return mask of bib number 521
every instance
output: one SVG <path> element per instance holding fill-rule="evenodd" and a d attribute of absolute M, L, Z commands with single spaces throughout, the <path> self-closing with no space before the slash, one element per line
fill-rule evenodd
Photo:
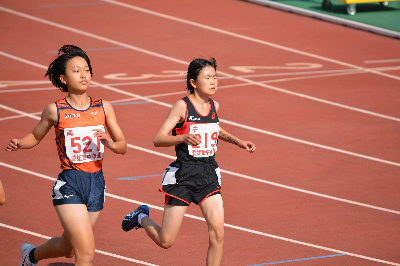
<path fill-rule="evenodd" d="M 104 151 L 104 146 L 98 138 L 94 137 L 94 133 L 93 129 L 99 129 L 104 131 L 104 126 L 100 125 L 98 126 L 80 127 L 72 128 L 68 128 L 64 129 L 65 142 L 66 152 L 68 157 L 72 162 L 77 163 L 81 163 L 91 161 L 102 160 Z"/>

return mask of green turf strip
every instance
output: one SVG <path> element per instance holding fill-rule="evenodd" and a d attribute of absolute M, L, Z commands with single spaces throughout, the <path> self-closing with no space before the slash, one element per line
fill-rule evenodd
<path fill-rule="evenodd" d="M 394 31 L 400 32 L 400 1 L 389 1 L 387 6 L 382 6 L 379 2 L 369 3 L 364 3 L 356 4 L 356 8 L 357 10 L 355 15 L 348 15 L 346 9 L 346 4 L 342 2 L 332 0 L 331 2 L 332 6 L 330 10 L 324 10 L 322 7 L 322 0 L 272 0 L 270 1 L 305 9 L 316 12 L 338 17 L 386 29 Z"/>

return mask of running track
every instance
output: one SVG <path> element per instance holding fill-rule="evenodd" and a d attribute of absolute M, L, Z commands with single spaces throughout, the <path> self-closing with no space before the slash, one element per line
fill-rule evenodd
<path fill-rule="evenodd" d="M 52 87 L 44 77 L 45 70 L 62 44 L 76 44 L 88 52 L 95 74 L 88 94 L 111 101 L 129 146 L 128 153 L 121 157 L 106 151 L 104 166 L 107 188 L 107 201 L 95 228 L 97 254 L 94 265 L 204 265 L 208 240 L 207 229 L 197 206 L 190 206 L 175 245 L 169 250 L 161 250 L 146 236 L 144 230 L 126 233 L 120 229 L 121 218 L 144 202 L 150 206 L 150 215 L 157 223 L 162 219 L 163 196 L 158 190 L 164 169 L 174 157 L 174 148 L 153 148 L 152 140 L 168 113 L 170 106 L 186 94 L 183 74 L 192 58 L 214 56 L 218 62 L 219 90 L 214 98 L 220 103 L 221 126 L 238 137 L 253 141 L 257 146 L 257 153 L 251 154 L 225 143 L 220 143 L 217 160 L 223 172 L 223 194 L 226 222 L 223 265 L 368 265 L 400 265 L 400 91 L 400 41 L 240 1 L 227 0 L 211 1 L 141 1 L 133 0 L 77 1 L 12 1 L 0 0 L 0 142 L 3 148 L 11 138 L 21 138 L 36 126 L 44 106 L 66 95 Z M 0 265 L 18 265 L 20 261 L 19 247 L 25 241 L 39 246 L 46 238 L 62 234 L 62 229 L 51 202 L 52 181 L 60 171 L 54 140 L 54 133 L 52 129 L 38 147 L 13 153 L 0 152 L 0 178 L 6 191 L 6 204 L 0 208 Z M 73 265 L 74 259 L 50 259 L 39 264 L 52 266 Z"/>

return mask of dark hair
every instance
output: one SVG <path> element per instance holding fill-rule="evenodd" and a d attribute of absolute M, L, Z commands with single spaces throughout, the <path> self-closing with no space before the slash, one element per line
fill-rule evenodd
<path fill-rule="evenodd" d="M 73 58 L 78 56 L 83 58 L 87 62 L 90 72 L 91 76 L 93 76 L 92 68 L 90 62 L 89 58 L 85 52 L 80 48 L 76 46 L 72 45 L 65 45 L 60 48 L 58 52 L 58 56 L 49 66 L 45 76 L 49 76 L 49 80 L 53 83 L 52 84 L 64 92 L 68 92 L 68 88 L 67 88 L 66 84 L 62 83 L 60 79 L 60 75 L 65 75 L 66 67 L 68 61 Z"/>
<path fill-rule="evenodd" d="M 197 58 L 192 61 L 189 65 L 187 75 L 187 89 L 192 95 L 194 92 L 194 87 L 193 87 L 190 82 L 190 78 L 196 81 L 198 76 L 203 68 L 207 66 L 212 66 L 216 71 L 217 66 L 216 61 L 213 57 L 208 60 L 200 58 Z"/>

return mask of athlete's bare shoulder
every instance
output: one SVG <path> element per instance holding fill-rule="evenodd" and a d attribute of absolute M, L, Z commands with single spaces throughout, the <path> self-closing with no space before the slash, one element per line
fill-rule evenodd
<path fill-rule="evenodd" d="M 176 120 L 180 122 L 184 121 L 186 117 L 186 102 L 181 99 L 176 102 L 171 109 L 168 117 L 169 119 Z"/>
<path fill-rule="evenodd" d="M 174 104 L 173 109 L 176 105 L 176 108 L 181 109 L 187 110 L 186 109 L 186 102 L 182 99 L 179 100 Z"/>
<path fill-rule="evenodd" d="M 43 111 L 42 114 L 42 120 L 44 119 L 49 121 L 50 122 L 54 125 L 57 124 L 58 118 L 58 116 L 57 107 L 55 103 L 50 103 L 52 104 L 47 105 Z"/>
<path fill-rule="evenodd" d="M 215 108 L 218 113 L 219 110 L 219 103 L 217 101 L 213 100 L 214 102 Z"/>

